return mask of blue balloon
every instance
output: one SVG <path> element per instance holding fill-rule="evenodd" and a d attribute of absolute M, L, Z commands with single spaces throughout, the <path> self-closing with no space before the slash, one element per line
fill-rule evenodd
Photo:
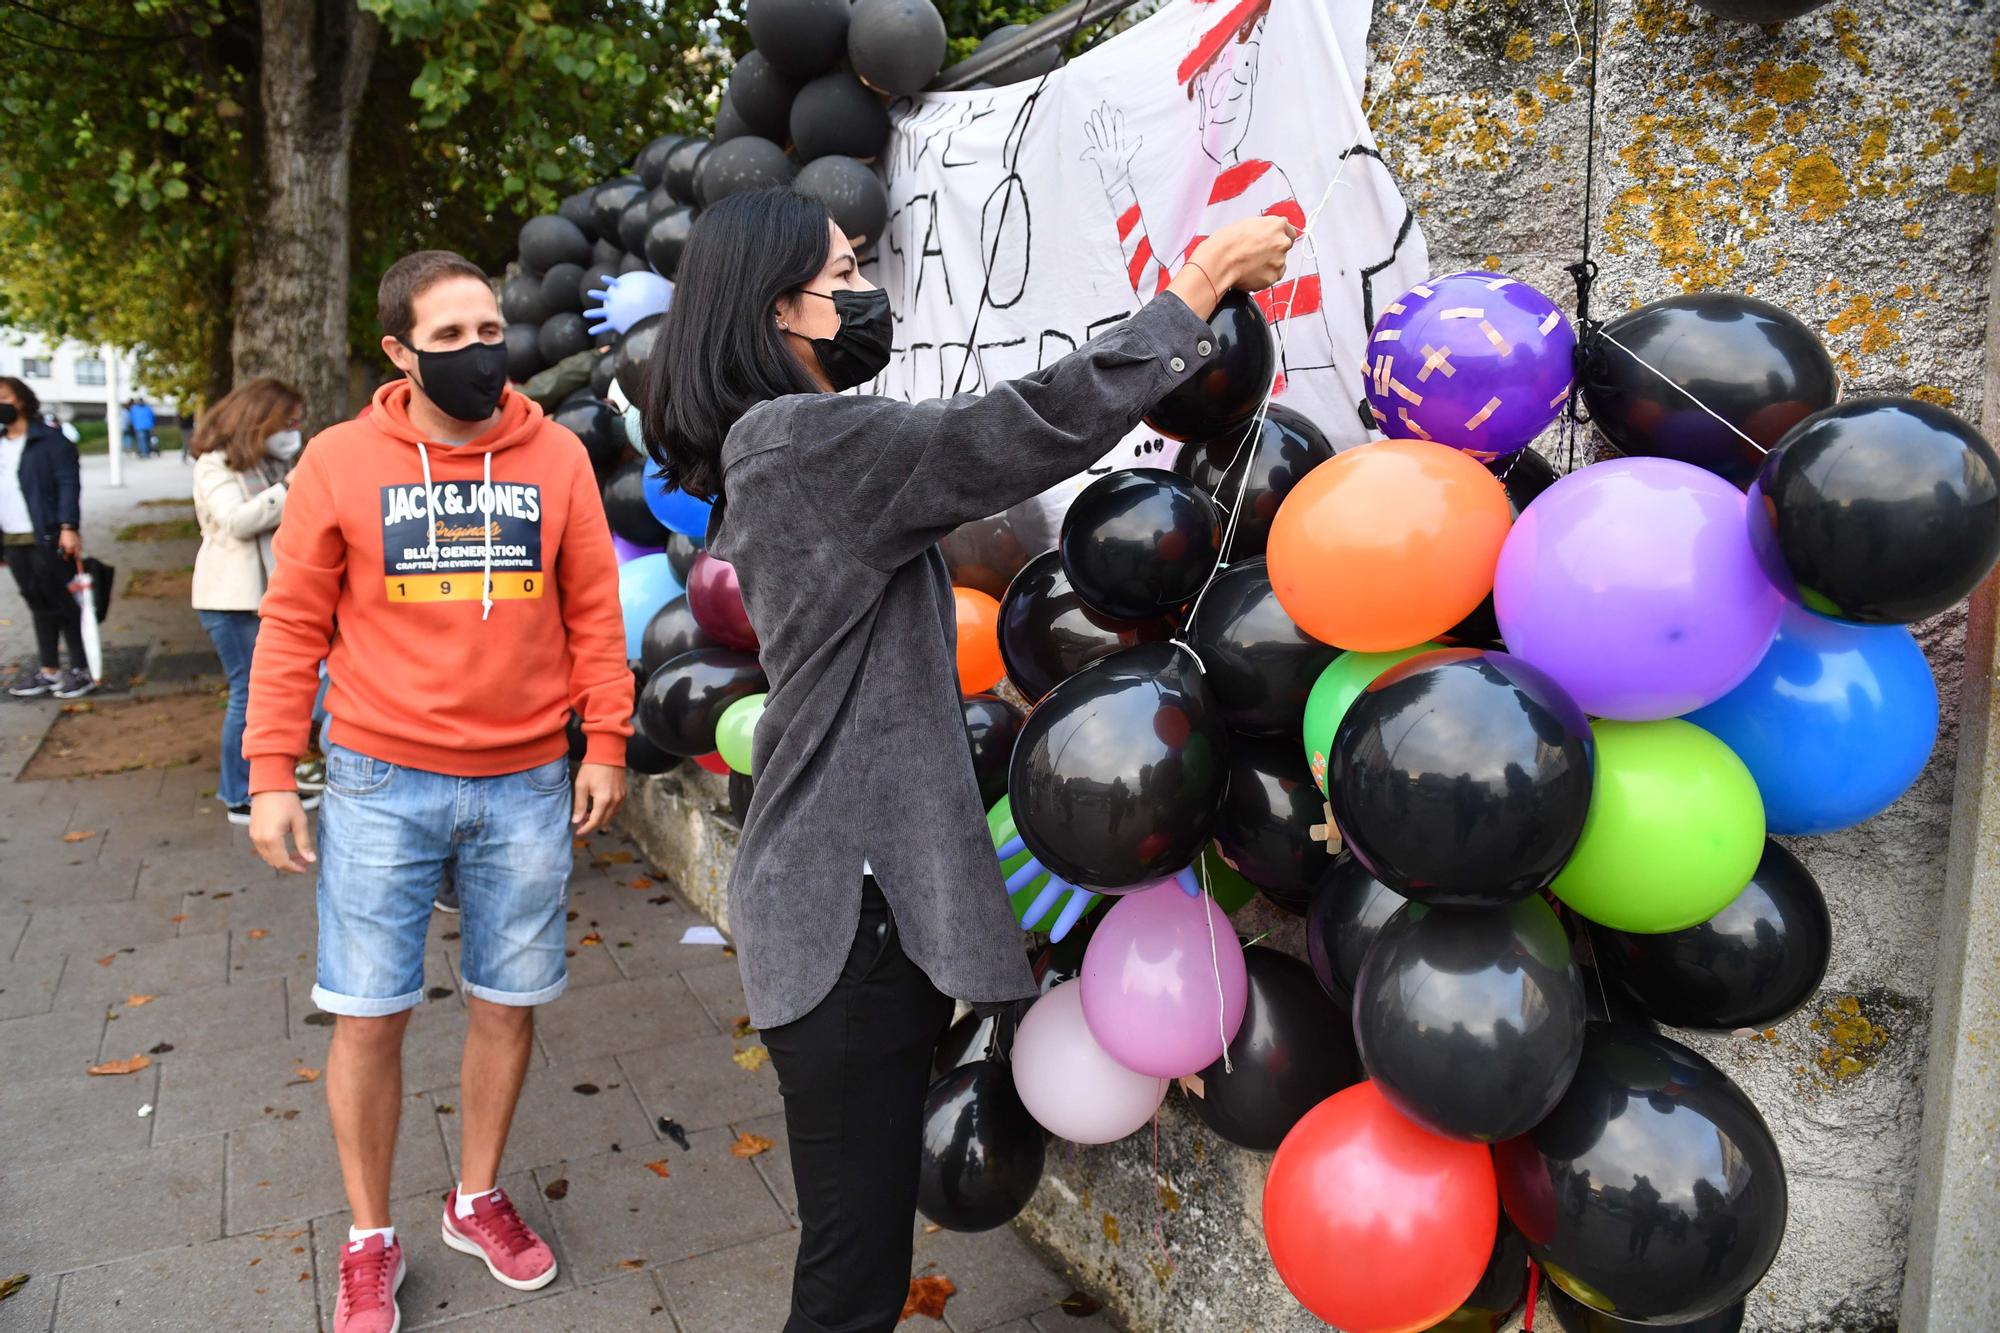
<path fill-rule="evenodd" d="M 657 468 L 647 467 L 643 477 L 643 493 L 649 508 L 657 520 L 670 530 L 701 541 L 705 539 L 712 502 L 693 497 L 675 487 L 670 487 Z"/>
<path fill-rule="evenodd" d="M 1747 679 L 1727 695 L 1685 717 L 1725 742 L 1747 765 L 1764 799 L 1767 828 L 1771 834 L 1813 835 L 1853 826 L 1886 809 L 1910 787 L 1927 763 L 1939 726 L 1937 686 L 1921 649 L 1907 628 L 1845 623 L 1827 619 L 1788 602 L 1773 646 Z"/>
<path fill-rule="evenodd" d="M 643 635 L 648 624 L 667 602 L 684 593 L 685 589 L 675 575 L 668 557 L 663 552 L 638 556 L 619 565 L 619 592 L 629 661 L 640 659 Z"/>

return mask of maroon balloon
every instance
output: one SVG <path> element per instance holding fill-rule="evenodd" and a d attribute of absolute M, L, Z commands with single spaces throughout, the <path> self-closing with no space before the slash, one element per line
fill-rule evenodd
<path fill-rule="evenodd" d="M 754 653 L 760 645 L 744 604 L 737 574 L 732 565 L 704 551 L 696 555 L 688 574 L 687 593 L 689 607 L 701 628 L 726 647 Z"/>

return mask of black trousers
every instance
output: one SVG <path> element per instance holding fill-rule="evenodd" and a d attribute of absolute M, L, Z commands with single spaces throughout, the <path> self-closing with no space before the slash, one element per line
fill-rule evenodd
<path fill-rule="evenodd" d="M 780 1079 L 802 1232 L 786 1333 L 887 1333 L 895 1328 L 908 1293 L 919 1173 L 922 1105 L 931 1077 L 931 1062 L 954 1005 L 902 951 L 887 902 L 872 879 L 866 879 L 857 934 L 841 976 L 830 994 L 804 1017 L 760 1034 Z"/>
<path fill-rule="evenodd" d="M 58 642 L 67 642 L 72 668 L 87 669 L 78 605 L 67 587 L 72 572 L 59 555 L 38 544 L 8 544 L 4 547 L 6 563 L 33 618 L 41 667 L 53 669 L 58 665 Z"/>

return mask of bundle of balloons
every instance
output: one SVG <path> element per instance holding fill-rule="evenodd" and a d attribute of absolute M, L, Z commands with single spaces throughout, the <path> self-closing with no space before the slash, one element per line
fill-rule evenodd
<path fill-rule="evenodd" d="M 1345 1331 L 1497 1326 L 1521 1300 L 1529 1255 L 1591 1326 L 1728 1326 L 1777 1253 L 1787 1217 L 1783 1162 L 1756 1107 L 1719 1069 L 1657 1028 L 1762 1029 L 1810 1001 L 1825 973 L 1832 930 L 1819 886 L 1775 835 L 1806 836 L 1854 826 L 1893 804 L 1921 773 L 1937 734 L 1937 687 L 1908 625 L 1951 608 L 2000 560 L 2000 458 L 1966 422 L 1913 398 L 1845 396 L 1819 340 L 1788 312 L 1734 293 L 1676 296 L 1577 335 L 1547 296 L 1506 276 L 1478 271 L 1430 279 L 1386 306 L 1369 342 L 1363 389 L 1387 439 L 1337 450 L 1300 414 L 1266 402 L 1271 341 L 1249 301 L 1217 311 L 1215 367 L 1146 418 L 1184 444 L 1175 469 L 1114 472 L 1082 492 L 1049 550 L 1019 513 L 968 526 L 943 547 L 958 582 L 999 587 L 997 643 L 1008 678 L 1029 701 L 989 823 L 1023 925 L 1087 935 L 1080 967 L 932 1089 L 923 1206 L 943 1225 L 997 1225 L 1031 1193 L 1042 1163 L 1024 1124 L 1082 1143 L 1110 1142 L 1144 1126 L 1176 1079 L 1215 1133 L 1273 1156 L 1263 1201 L 1266 1238 L 1278 1274 L 1309 1310 Z M 1306 918 L 1310 964 L 1236 940 L 1222 898 L 1241 885 Z M 1561 476 L 1530 446 L 1576 390 L 1618 455 Z"/>

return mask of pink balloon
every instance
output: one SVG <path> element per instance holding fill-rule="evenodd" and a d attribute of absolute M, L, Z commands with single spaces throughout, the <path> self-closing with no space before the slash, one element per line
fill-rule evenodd
<path fill-rule="evenodd" d="M 755 652 L 759 645 L 742 598 L 738 577 L 732 565 L 703 551 L 696 554 L 687 579 L 687 594 L 690 610 L 699 626 L 726 647 L 749 652 Z"/>
<path fill-rule="evenodd" d="M 1133 1133 L 1151 1119 L 1165 1096 L 1168 1080 L 1139 1074 L 1114 1061 L 1096 1042 L 1083 1018 L 1079 981 L 1059 985 L 1035 1002 L 1019 1024 L 1010 1058 L 1017 1092 L 1035 1120 L 1054 1135 L 1084 1144 L 1108 1143 Z"/>
<path fill-rule="evenodd" d="M 1171 880 L 1120 897 L 1105 915 L 1086 949 L 1080 981 L 1082 1010 L 1092 1034 L 1111 1057 L 1134 1072 L 1171 1079 L 1200 1071 L 1219 1057 L 1244 1020 L 1248 980 L 1241 946 L 1227 916 L 1209 896 L 1191 897 Z"/>

